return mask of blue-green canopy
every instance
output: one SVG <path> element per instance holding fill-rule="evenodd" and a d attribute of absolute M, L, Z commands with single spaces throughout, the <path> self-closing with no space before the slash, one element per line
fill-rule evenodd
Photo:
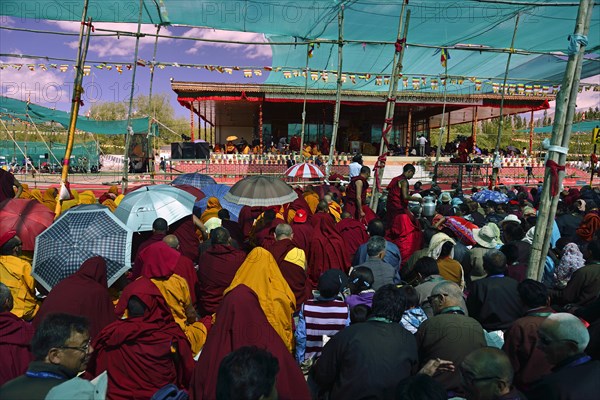
<path fill-rule="evenodd" d="M 19 119 L 25 121 L 33 120 L 36 123 L 55 122 L 61 124 L 64 128 L 68 128 L 70 121 L 70 113 L 52 109 L 7 97 L 0 96 L 0 112 L 6 120 L 6 117 Z M 91 120 L 84 116 L 78 116 L 76 127 L 79 130 L 95 134 L 112 135 L 127 134 L 127 120 L 101 121 Z M 148 131 L 149 118 L 142 118 L 132 119 L 131 123 L 134 133 L 144 133 Z"/>
<path fill-rule="evenodd" d="M 590 120 L 588 121 L 584 121 L 572 124 L 572 132 L 587 132 L 592 133 L 593 129 L 600 126 L 600 120 Z M 547 133 L 552 133 L 553 127 L 552 125 L 548 126 L 534 128 L 534 133 L 540 133 L 538 134 Z M 521 130 L 523 131 L 529 132 L 529 130 Z"/>
<path fill-rule="evenodd" d="M 573 33 L 579 2 L 572 0 L 529 0 L 525 1 L 463 0 L 410 0 L 408 7 L 411 11 L 403 73 L 410 79 L 406 88 L 401 82 L 400 89 L 413 90 L 412 79 L 426 78 L 427 83 L 415 89 L 421 91 L 441 90 L 441 82 L 431 86 L 430 78 L 439 79 L 444 70 L 440 63 L 440 46 L 449 49 L 448 75 L 465 78 L 463 84 L 448 85 L 448 92 L 455 93 L 490 92 L 503 75 L 508 55 L 506 51 L 493 52 L 510 47 L 517 13 L 520 17 L 514 48 L 532 53 L 527 54 L 513 53 L 509 74 L 509 83 L 549 85 L 559 84 L 565 69 L 568 36 Z M 199 26 L 220 29 L 265 33 L 271 42 L 300 42 L 338 39 L 338 11 L 344 6 L 344 40 L 355 41 L 344 45 L 343 73 L 356 74 L 354 84 L 348 75 L 344 88 L 351 90 L 386 90 L 385 75 L 390 73 L 402 1 L 344 0 L 316 0 L 296 1 L 274 0 L 143 0 L 142 22 L 151 24 Z M 12 17 L 80 21 L 84 1 L 65 3 L 61 0 L 37 0 L 32 8 L 27 1 L 9 3 L 0 8 L 0 14 Z M 304 78 L 293 73 L 306 67 L 307 44 L 297 45 L 274 45 L 272 66 L 286 68 L 291 74 L 271 73 L 265 83 L 304 86 Z M 130 0 L 111 0 L 109 7 L 104 0 L 89 0 L 89 16 L 96 22 L 138 23 L 138 2 Z M 600 57 L 597 53 L 600 45 L 600 7 L 594 7 L 582 77 L 600 74 Z M 314 47 L 308 66 L 313 70 L 337 71 L 337 44 L 323 43 Z M 308 82 L 311 88 L 334 88 L 335 79 L 330 72 L 327 83 L 322 78 Z M 382 75 L 383 85 L 379 85 L 375 75 Z M 370 79 L 359 79 L 367 73 L 373 75 Z M 368 43 L 371 41 L 388 42 L 384 44 Z"/>

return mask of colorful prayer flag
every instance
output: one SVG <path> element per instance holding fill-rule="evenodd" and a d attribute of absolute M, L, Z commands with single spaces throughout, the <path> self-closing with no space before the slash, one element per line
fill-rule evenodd
<path fill-rule="evenodd" d="M 447 62 L 450 58 L 450 55 L 447 49 L 446 48 L 442 48 L 441 51 L 441 56 L 440 60 L 442 67 L 446 68 L 447 66 Z"/>

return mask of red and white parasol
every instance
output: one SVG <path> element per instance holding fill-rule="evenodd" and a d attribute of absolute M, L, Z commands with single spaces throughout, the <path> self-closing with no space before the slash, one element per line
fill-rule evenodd
<path fill-rule="evenodd" d="M 288 177 L 302 178 L 307 179 L 316 178 L 320 178 L 325 177 L 323 173 L 315 164 L 307 163 L 300 163 L 294 165 L 285 171 L 285 175 Z"/>

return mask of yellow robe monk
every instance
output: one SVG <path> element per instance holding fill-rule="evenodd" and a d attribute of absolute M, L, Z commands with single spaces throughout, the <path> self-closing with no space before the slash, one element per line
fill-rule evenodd
<path fill-rule="evenodd" d="M 200 322 L 196 322 L 190 325 L 187 321 L 186 310 L 191 304 L 190 290 L 185 279 L 175 273 L 167 279 L 158 279 L 152 278 L 151 281 L 156 285 L 168 304 L 171 310 L 176 323 L 181 327 L 189 341 L 194 355 L 200 351 L 204 345 L 208 333 L 205 325 Z"/>
<path fill-rule="evenodd" d="M 56 203 L 57 189 L 53 187 L 49 187 L 51 188 L 46 189 L 42 197 L 42 204 L 43 204 L 49 209 L 53 212 L 55 212 L 56 208 Z"/>
<path fill-rule="evenodd" d="M 317 206 L 320 200 L 319 196 L 316 192 L 312 191 L 309 192 L 305 192 L 304 191 L 303 196 L 305 200 L 309 206 L 311 213 L 313 214 L 316 212 Z"/>
<path fill-rule="evenodd" d="M 19 198 L 24 199 L 31 199 L 33 198 L 30 190 L 28 184 L 24 184 L 23 182 L 22 187 L 22 192 Z"/>
<path fill-rule="evenodd" d="M 330 214 L 335 218 L 336 223 L 340 221 L 341 220 L 341 216 L 342 210 L 340 206 L 337 202 L 333 201 L 332 200 L 329 204 L 328 202 L 329 210 Z"/>
<path fill-rule="evenodd" d="M 239 285 L 246 285 L 255 292 L 268 321 L 279 335 L 290 352 L 293 346 L 292 315 L 296 307 L 295 296 L 280 270 L 271 253 L 262 247 L 255 247 L 249 254 L 238 270 L 230 286 L 224 291 L 224 295 Z"/>
<path fill-rule="evenodd" d="M 209 219 L 214 218 L 218 218 L 218 211 L 222 209 L 222 207 L 217 197 L 210 197 L 207 202 L 207 208 L 202 214 L 200 218 L 202 223 L 206 223 Z"/>
<path fill-rule="evenodd" d="M 307 145 L 303 150 L 302 155 L 306 158 L 310 158 L 312 155 L 312 147 L 309 145 Z"/>
<path fill-rule="evenodd" d="M 114 213 L 114 212 L 118 206 L 113 199 L 106 199 L 102 204 L 102 205 L 107 206 L 110 210 L 110 211 Z"/>
<path fill-rule="evenodd" d="M 18 317 L 28 321 L 34 317 L 39 308 L 39 304 L 35 296 L 35 283 L 31 273 L 32 269 L 31 264 L 15 256 L 9 255 L 0 255 L 0 282 L 4 283 L 10 290 L 13 297 L 14 303 L 11 312 Z"/>
<path fill-rule="evenodd" d="M 32 189 L 31 192 L 31 198 L 34 199 L 43 204 L 43 198 L 41 193 L 39 189 Z"/>
<path fill-rule="evenodd" d="M 75 190 L 71 189 L 71 194 L 73 195 L 73 199 L 65 200 L 64 199 L 61 203 L 61 213 L 63 213 L 69 209 L 76 206 L 80 204 L 79 193 Z"/>
<path fill-rule="evenodd" d="M 79 194 L 79 204 L 93 204 L 97 203 L 97 200 L 94 194 L 91 190 L 87 190 L 82 192 Z"/>

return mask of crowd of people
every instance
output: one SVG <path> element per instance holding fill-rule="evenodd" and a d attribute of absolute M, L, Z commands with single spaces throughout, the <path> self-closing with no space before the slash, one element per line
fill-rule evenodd
<path fill-rule="evenodd" d="M 194 399 L 483 399 L 593 399 L 600 391 L 600 190 L 586 187 L 563 190 L 544 269 L 539 280 L 526 279 L 539 202 L 539 188 L 496 188 L 508 197 L 508 203 L 477 202 L 458 188 L 449 192 L 410 184 L 416 169 L 410 164 L 388 184 L 386 204 L 375 213 L 367 206 L 371 170 L 357 157 L 350 166 L 350 184 L 342 191 L 334 178 L 330 183 L 297 188 L 298 198 L 287 205 L 243 207 L 236 222 L 216 198 L 209 198 L 206 209 L 170 225 L 159 217 L 146 235 L 136 234 L 132 252 L 133 269 L 108 286 L 106 259 L 93 256 L 43 296 L 31 273 L 31 264 L 22 257 L 21 241 L 14 230 L 0 236 L 0 399 L 163 399 L 189 396 Z M 4 197 L 27 196 L 24 186 L 6 177 Z M 422 218 L 417 211 L 425 196 L 435 199 L 435 216 Z M 102 202 L 114 202 L 119 194 L 108 191 Z"/>

